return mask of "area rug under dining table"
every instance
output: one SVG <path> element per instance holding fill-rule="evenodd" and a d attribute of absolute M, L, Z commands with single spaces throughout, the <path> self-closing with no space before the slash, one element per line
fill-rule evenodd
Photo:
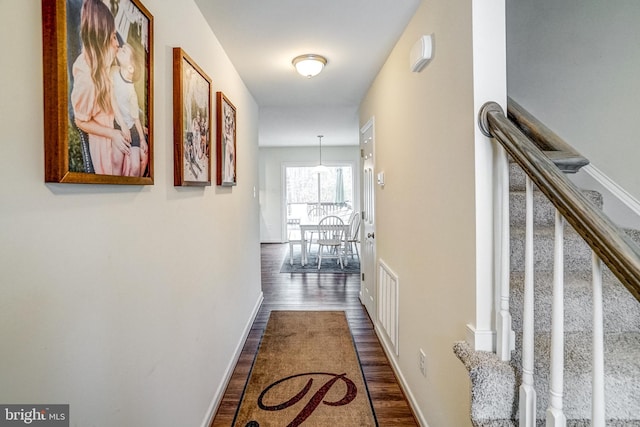
<path fill-rule="evenodd" d="M 308 255 L 308 262 L 303 267 L 301 264 L 301 250 L 294 250 L 293 265 L 291 265 L 288 250 L 281 267 L 280 273 L 332 273 L 355 274 L 360 274 L 360 263 L 358 257 L 347 257 L 347 262 L 344 266 L 344 269 L 341 269 L 340 264 L 336 262 L 336 259 L 331 259 L 323 260 L 320 270 L 318 270 L 317 261 L 317 256 L 313 254 Z"/>
<path fill-rule="evenodd" d="M 378 426 L 345 314 L 341 311 L 272 311 L 233 423 L 234 427 L 297 426 L 321 427 L 332 426 L 351 427 Z"/>

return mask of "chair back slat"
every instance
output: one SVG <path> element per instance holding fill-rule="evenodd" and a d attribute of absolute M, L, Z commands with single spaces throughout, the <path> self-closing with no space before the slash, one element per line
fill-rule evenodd
<path fill-rule="evenodd" d="M 340 217 L 334 216 L 326 216 L 321 219 L 318 225 L 319 235 L 319 240 L 327 241 L 328 240 L 340 242 L 344 241 L 344 234 L 345 230 L 344 223 Z"/>

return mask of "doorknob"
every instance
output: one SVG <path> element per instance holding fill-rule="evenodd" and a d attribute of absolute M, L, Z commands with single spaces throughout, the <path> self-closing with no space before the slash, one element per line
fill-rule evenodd
<path fill-rule="evenodd" d="M 368 233 L 367 236 L 367 238 L 371 238 L 369 239 L 375 238 L 375 233 Z"/>

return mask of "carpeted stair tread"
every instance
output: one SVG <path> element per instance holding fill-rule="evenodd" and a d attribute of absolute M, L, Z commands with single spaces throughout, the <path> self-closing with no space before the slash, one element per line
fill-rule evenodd
<path fill-rule="evenodd" d="M 516 370 L 507 362 L 500 361 L 495 353 L 484 351 L 474 351 L 465 340 L 454 344 L 453 351 L 468 371 L 472 383 L 471 396 L 471 417 L 472 421 L 483 420 L 507 420 L 515 417 L 517 399 L 516 380 Z M 498 426 L 502 424 L 490 424 Z"/>
<path fill-rule="evenodd" d="M 605 332 L 640 332 L 640 304 L 612 274 L 605 274 L 603 278 L 603 294 L 604 326 Z M 592 277 L 590 272 L 579 271 L 565 273 L 564 279 L 565 313 L 565 322 L 564 327 L 566 332 L 588 331 L 592 330 Z M 553 273 L 548 271 L 534 272 L 535 288 L 534 323 L 536 331 L 551 331 L 551 322 L 550 317 L 539 313 L 551 313 Z M 521 331 L 522 327 L 523 294 L 524 290 L 524 272 L 511 272 L 511 293 L 510 304 L 513 322 L 512 327 L 514 331 Z"/>
<path fill-rule="evenodd" d="M 518 392 L 516 388 L 522 372 L 519 367 L 521 355 L 515 351 L 511 362 L 501 362 L 493 352 L 473 351 L 466 342 L 457 342 L 454 346 L 454 352 L 467 369 L 474 385 L 471 396 L 474 425 L 491 426 L 516 425 L 517 416 Z M 640 423 L 640 333 L 605 334 L 605 389 L 607 417 L 612 420 L 625 421 L 618 424 L 607 423 L 607 425 L 631 426 Z M 591 407 L 591 343 L 592 337 L 589 332 L 565 334 L 565 357 L 564 410 L 568 420 L 568 425 L 583 425 L 584 421 L 590 419 Z M 549 355 L 550 333 L 540 333 L 535 336 L 535 385 L 537 397 L 537 418 L 542 419 L 548 405 Z M 509 424 L 510 419 L 516 424 Z"/>
<path fill-rule="evenodd" d="M 518 427 L 519 424 L 518 420 L 513 420 L 509 419 L 505 420 L 498 420 L 492 419 L 490 420 L 478 420 L 472 423 L 474 427 Z M 606 427 L 640 427 L 640 421 L 616 420 L 608 419 L 610 420 L 606 420 Z M 590 420 L 567 420 L 566 427 L 591 427 L 592 425 Z M 536 427 L 545 427 L 546 423 L 544 419 L 538 419 L 536 422 Z"/>
<path fill-rule="evenodd" d="M 539 225 L 550 225 L 554 224 L 555 216 L 555 207 L 540 191 L 534 191 L 533 196 L 533 214 L 534 224 Z M 509 207 L 511 222 L 512 225 L 525 225 L 525 208 L 526 194 L 523 189 L 522 191 L 510 191 L 510 203 Z M 596 191 L 592 191 L 582 190 L 585 197 L 595 205 L 598 209 L 602 209 L 603 203 L 603 199 L 602 194 Z"/>
<path fill-rule="evenodd" d="M 624 229 L 625 232 L 636 244 L 640 245 L 640 230 L 634 229 Z"/>

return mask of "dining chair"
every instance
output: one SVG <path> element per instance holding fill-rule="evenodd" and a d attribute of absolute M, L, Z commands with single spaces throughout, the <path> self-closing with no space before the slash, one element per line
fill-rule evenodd
<path fill-rule="evenodd" d="M 316 206 L 308 208 L 307 215 L 310 221 L 314 223 L 319 221 L 328 214 L 326 212 L 321 206 Z M 307 253 L 311 253 L 311 247 L 313 243 L 313 239 L 314 233 L 313 231 L 309 231 L 307 236 L 305 236 L 308 243 Z"/>
<path fill-rule="evenodd" d="M 308 207 L 307 214 L 309 218 L 318 217 L 323 217 L 327 215 L 327 213 L 325 209 L 321 206 L 317 205 L 313 206 Z"/>
<path fill-rule="evenodd" d="M 287 238 L 289 246 L 290 265 L 294 266 L 293 265 L 294 245 L 300 245 L 302 253 L 302 244 L 303 242 L 300 227 L 300 219 L 296 218 L 291 218 L 287 220 Z M 301 252 L 301 265 L 303 266 L 306 264 Z"/>
<path fill-rule="evenodd" d="M 337 258 L 338 262 L 340 263 L 341 269 L 344 269 L 343 252 L 341 249 L 344 242 L 345 232 L 344 222 L 338 216 L 327 216 L 322 218 L 318 225 L 318 236 L 317 240 L 318 246 L 318 270 L 320 269 L 323 258 Z"/>
<path fill-rule="evenodd" d="M 359 212 L 354 211 L 351 215 L 349 221 L 349 225 L 344 247 L 345 257 L 349 254 L 353 260 L 354 249 L 355 247 L 355 252 L 359 261 L 359 254 L 358 245 L 360 242 L 360 230 L 361 218 Z"/>

